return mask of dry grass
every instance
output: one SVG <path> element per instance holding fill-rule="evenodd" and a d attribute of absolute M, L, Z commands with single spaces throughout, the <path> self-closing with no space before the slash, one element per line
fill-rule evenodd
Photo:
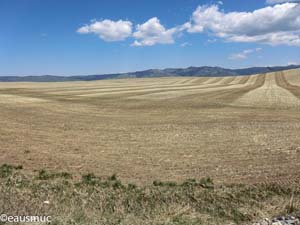
<path fill-rule="evenodd" d="M 228 185 L 216 186 L 210 178 L 196 180 L 190 180 L 180 183 L 155 181 L 151 184 L 141 187 L 131 184 L 123 184 L 116 176 L 104 177 L 98 177 L 92 174 L 83 175 L 80 179 L 74 180 L 69 173 L 52 173 L 42 170 L 30 176 L 24 175 L 20 167 L 15 167 L 3 164 L 0 168 L 0 200 L 6 203 L 0 205 L 0 213 L 5 213 L 11 215 L 47 215 L 52 217 L 52 224 L 59 225 L 67 225 L 71 224 L 82 225 L 90 224 L 117 225 L 138 225 L 142 224 L 149 225 L 219 225 L 248 224 L 260 218 L 289 214 L 296 214 L 300 212 L 300 195 L 299 182 L 287 185 L 272 184 L 242 185 Z"/>

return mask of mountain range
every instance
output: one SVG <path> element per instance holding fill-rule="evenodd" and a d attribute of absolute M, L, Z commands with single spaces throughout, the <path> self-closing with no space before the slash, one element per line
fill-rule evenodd
<path fill-rule="evenodd" d="M 233 76 L 238 76 L 258 74 L 300 68 L 300 65 L 290 65 L 288 66 L 262 67 L 253 67 L 241 69 L 228 69 L 220 67 L 212 67 L 208 66 L 198 67 L 178 68 L 156 69 L 124 73 L 106 74 L 86 75 L 64 76 L 45 75 L 37 76 L 0 76 L 0 82 L 52 82 L 75 81 L 88 81 L 109 79 L 132 78 L 162 77 L 175 76 L 181 76 L 204 77 Z"/>

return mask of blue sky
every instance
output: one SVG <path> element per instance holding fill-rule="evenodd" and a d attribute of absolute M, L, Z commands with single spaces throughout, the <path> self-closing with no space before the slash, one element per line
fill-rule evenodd
<path fill-rule="evenodd" d="M 196 0 L 166 0 L 162 1 L 114 0 L 107 1 L 91 0 L 80 1 L 62 0 L 0 0 L 0 63 L 0 76 L 11 75 L 40 75 L 44 74 L 63 75 L 97 74 L 132 71 L 154 68 L 160 68 L 198 66 L 220 66 L 230 68 L 240 68 L 253 66 L 286 65 L 290 63 L 300 63 L 300 8 L 299 1 L 290 2 L 281 0 L 253 0 L 249 1 L 235 0 L 212 1 Z"/>

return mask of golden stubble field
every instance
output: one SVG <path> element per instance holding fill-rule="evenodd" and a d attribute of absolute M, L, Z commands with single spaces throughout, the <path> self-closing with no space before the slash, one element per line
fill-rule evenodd
<path fill-rule="evenodd" d="M 103 81 L 52 83 L 0 83 L 0 164 L 21 164 L 28 173 L 42 169 L 71 172 L 78 175 L 91 172 L 101 176 L 116 174 L 124 181 L 139 183 L 150 183 L 154 180 L 175 181 L 182 181 L 188 178 L 212 177 L 216 182 L 289 182 L 300 177 L 300 69 L 274 73 L 237 77 L 202 78 L 188 77 L 107 80 Z"/>

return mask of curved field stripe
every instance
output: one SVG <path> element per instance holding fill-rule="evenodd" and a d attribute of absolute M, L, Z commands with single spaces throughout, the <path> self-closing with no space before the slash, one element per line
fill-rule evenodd
<path fill-rule="evenodd" d="M 225 77 L 221 77 L 217 79 L 216 82 L 215 82 L 211 84 L 218 85 L 223 85 L 223 81 L 227 79 Z"/>
<path fill-rule="evenodd" d="M 290 85 L 295 85 L 300 86 L 300 71 L 299 69 L 295 69 L 295 70 L 284 71 L 284 76 L 288 83 L 292 84 Z"/>
<path fill-rule="evenodd" d="M 238 84 L 240 82 L 241 78 L 242 77 L 234 77 L 234 79 L 228 84 Z"/>
<path fill-rule="evenodd" d="M 216 86 L 217 84 L 213 83 L 211 84 L 206 84 L 208 85 L 201 84 L 196 85 L 178 84 L 169 85 L 161 84 L 163 85 L 154 84 L 145 86 L 141 86 L 127 87 L 128 86 L 123 87 L 105 88 L 100 88 L 92 90 L 88 89 L 80 90 L 81 91 L 75 90 L 62 91 L 56 92 L 52 92 L 52 94 L 72 95 L 85 96 L 89 96 L 87 95 L 93 96 L 93 95 L 97 96 L 98 95 L 100 96 L 106 93 L 112 93 L 116 92 L 120 93 L 122 92 L 126 93 L 131 92 L 138 92 L 143 91 L 145 92 L 151 90 L 166 90 L 171 89 L 169 90 L 176 89 L 186 89 L 199 88 L 209 85 L 207 86 Z"/>
<path fill-rule="evenodd" d="M 206 94 L 205 93 L 205 97 L 209 98 L 212 97 L 216 100 L 215 101 L 220 103 L 221 104 L 232 105 L 234 106 L 233 102 L 238 98 L 243 95 L 250 91 L 255 89 L 263 85 L 264 83 L 264 75 L 252 75 L 247 78 L 247 82 L 243 82 L 243 84 L 239 84 L 237 81 L 235 85 L 232 84 L 227 87 L 232 87 L 230 88 L 222 88 L 219 90 L 212 93 Z"/>
<path fill-rule="evenodd" d="M 80 86 L 66 87 L 47 89 L 41 89 L 45 92 L 50 93 L 60 94 L 61 93 L 72 92 L 88 90 L 100 90 L 104 89 L 123 88 L 132 88 L 143 87 L 159 85 L 170 85 L 174 84 L 169 81 L 168 81 L 161 79 L 163 80 L 154 80 L 151 82 L 138 82 L 134 80 L 135 81 L 128 84 L 127 82 L 122 82 L 114 84 L 114 83 L 107 84 L 103 83 L 99 83 L 98 85 L 92 85 L 94 86 L 86 85 L 84 84 Z"/>
<path fill-rule="evenodd" d="M 149 84 L 145 86 L 140 86 L 130 87 L 126 86 L 122 87 L 123 86 L 111 87 L 110 88 L 106 87 L 100 88 L 92 90 L 88 89 L 80 90 L 70 90 L 66 91 L 52 92 L 52 94 L 59 95 L 67 95 L 85 97 L 92 97 L 103 96 L 111 94 L 115 95 L 117 94 L 144 93 L 158 91 L 178 90 L 191 89 L 195 89 L 202 88 L 207 86 L 214 87 L 212 86 L 222 85 L 222 81 L 224 78 L 220 77 L 222 78 L 215 79 L 215 83 L 193 85 L 191 84 L 179 84 L 181 83 L 171 85 L 167 84 L 162 84 L 160 85 L 155 83 L 151 85 Z M 182 81 L 181 82 L 186 79 L 180 79 Z"/>
<path fill-rule="evenodd" d="M 15 88 L 30 88 L 31 90 L 36 89 L 40 89 L 44 92 L 48 92 L 49 93 L 62 91 L 60 92 L 73 91 L 103 89 L 115 88 L 120 87 L 133 87 L 148 86 L 152 86 L 156 84 L 159 85 L 173 85 L 174 81 L 178 82 L 178 78 L 143 78 L 139 79 L 126 79 L 110 80 L 106 80 L 87 82 L 76 82 L 78 81 L 70 82 L 64 82 L 55 84 L 51 83 L 22 83 L 24 84 L 14 83 L 13 86 Z M 0 85 L 1 88 L 1 82 Z"/>
<path fill-rule="evenodd" d="M 190 80 L 189 78 L 184 77 L 180 77 L 177 82 L 176 82 L 172 84 L 177 84 L 175 85 L 180 84 L 184 84 Z"/>
<path fill-rule="evenodd" d="M 9 103 L 14 104 L 20 104 L 25 103 L 23 104 L 35 103 L 40 103 L 49 101 L 41 98 L 37 98 L 22 96 L 16 95 L 4 94 L 0 94 L 0 104 L 4 103 L 5 104 Z"/>
<path fill-rule="evenodd" d="M 230 84 L 244 84 L 249 80 L 250 76 L 238 76 L 236 77 L 235 78 L 232 82 L 228 83 Z M 256 75 L 251 75 L 254 76 Z"/>
<path fill-rule="evenodd" d="M 258 83 L 262 85 L 264 84 L 261 84 L 261 79 L 265 78 L 264 77 L 263 75 L 252 75 L 250 76 L 242 76 L 236 77 L 233 81 L 229 83 L 230 85 L 235 84 L 241 84 L 254 85 Z"/>
<path fill-rule="evenodd" d="M 224 80 L 228 77 L 215 77 L 213 78 L 212 78 L 204 82 L 203 84 L 206 84 L 211 85 L 209 84 L 218 85 L 222 85 Z"/>
<path fill-rule="evenodd" d="M 300 108 L 300 100 L 287 90 L 277 85 L 276 78 L 274 73 L 266 74 L 266 78 L 264 84 L 264 85 L 249 92 L 237 99 L 234 103 L 235 105 L 255 107 L 264 108 Z"/>
<path fill-rule="evenodd" d="M 300 98 L 300 86 L 294 85 L 288 82 L 286 78 L 286 74 L 282 72 L 278 72 L 277 74 L 276 72 L 276 81 L 279 86 L 288 90 L 292 93 L 299 98 Z"/>
<path fill-rule="evenodd" d="M 248 76 L 242 77 L 242 78 L 239 82 L 239 84 L 243 84 L 248 82 L 248 80 L 252 77 L 256 75 L 251 75 L 253 76 Z"/>
<path fill-rule="evenodd" d="M 186 80 L 181 83 L 183 84 L 191 84 L 198 78 L 193 78 Z"/>
<path fill-rule="evenodd" d="M 133 89 L 109 90 L 98 92 L 82 94 L 82 93 L 78 95 L 75 96 L 86 97 L 95 97 L 109 95 L 129 94 L 147 94 L 158 93 L 162 93 L 170 91 L 178 91 L 183 92 L 187 90 L 198 90 L 205 89 L 213 87 L 217 87 L 221 85 L 213 84 L 202 84 L 204 85 L 198 84 L 200 85 L 186 85 L 176 86 L 174 85 L 166 87 L 160 87 L 156 85 L 152 88 L 143 88 Z"/>
<path fill-rule="evenodd" d="M 249 82 L 245 84 L 227 85 L 217 85 L 215 84 L 220 83 L 223 79 L 221 79 L 213 85 L 211 83 L 204 85 L 203 86 L 203 87 L 199 89 L 195 88 L 188 90 L 189 89 L 181 90 L 167 91 L 151 93 L 137 96 L 133 96 L 129 98 L 138 99 L 151 99 L 155 100 L 168 99 L 180 97 L 188 95 L 191 95 L 200 94 L 200 95 L 213 92 L 228 91 L 232 91 L 254 85 L 257 82 L 255 81 L 259 78 L 257 76 L 253 76 L 253 78 Z"/>
<path fill-rule="evenodd" d="M 180 87 L 191 86 L 188 84 L 183 84 L 176 81 L 177 82 L 173 84 L 157 83 L 150 83 L 146 85 L 130 85 L 132 86 L 125 85 L 111 86 L 107 87 L 103 87 L 91 88 L 83 87 L 80 89 L 73 89 L 75 90 L 70 89 L 61 91 L 56 91 L 46 92 L 49 94 L 64 94 L 62 95 L 69 94 L 89 94 L 101 92 L 107 92 L 132 90 L 136 90 L 152 88 L 157 88 Z"/>
<path fill-rule="evenodd" d="M 205 84 L 210 84 L 215 83 L 221 79 L 223 78 L 215 77 L 211 77 L 213 78 L 210 78 L 204 82 L 202 83 Z"/>
<path fill-rule="evenodd" d="M 201 78 L 197 78 L 193 83 L 194 84 L 202 84 L 208 80 L 210 78 L 208 77 L 199 77 Z"/>
<path fill-rule="evenodd" d="M 197 77 L 197 78 L 193 80 L 190 84 L 202 84 L 210 78 L 207 77 Z"/>
<path fill-rule="evenodd" d="M 245 79 L 239 83 L 244 84 L 259 85 L 254 87 L 256 88 L 259 87 L 260 84 L 262 86 L 264 84 L 265 80 L 265 75 L 254 75 L 250 76 L 246 79 Z"/>
<path fill-rule="evenodd" d="M 106 81 L 100 82 L 98 86 L 82 85 L 83 86 L 55 88 L 46 90 L 42 89 L 43 93 L 55 95 L 67 95 L 90 94 L 95 94 L 101 92 L 108 92 L 123 91 L 132 90 L 132 91 L 141 89 L 171 87 L 182 87 L 194 84 L 195 80 L 200 84 L 222 84 L 222 78 L 215 78 L 211 79 L 205 78 L 192 78 L 188 79 L 184 78 L 175 78 L 175 81 L 171 82 L 167 79 L 160 78 L 156 79 L 157 78 L 152 78 L 147 80 L 148 82 L 143 81 L 136 79 L 133 85 L 132 81 L 130 84 L 121 80 L 119 82 L 107 83 Z M 173 79 L 172 77 L 168 79 Z"/>
<path fill-rule="evenodd" d="M 234 81 L 236 77 L 226 77 L 222 82 L 222 84 L 229 84 Z"/>
<path fill-rule="evenodd" d="M 169 84 L 172 85 L 176 85 L 181 82 L 177 79 L 173 81 Z"/>

